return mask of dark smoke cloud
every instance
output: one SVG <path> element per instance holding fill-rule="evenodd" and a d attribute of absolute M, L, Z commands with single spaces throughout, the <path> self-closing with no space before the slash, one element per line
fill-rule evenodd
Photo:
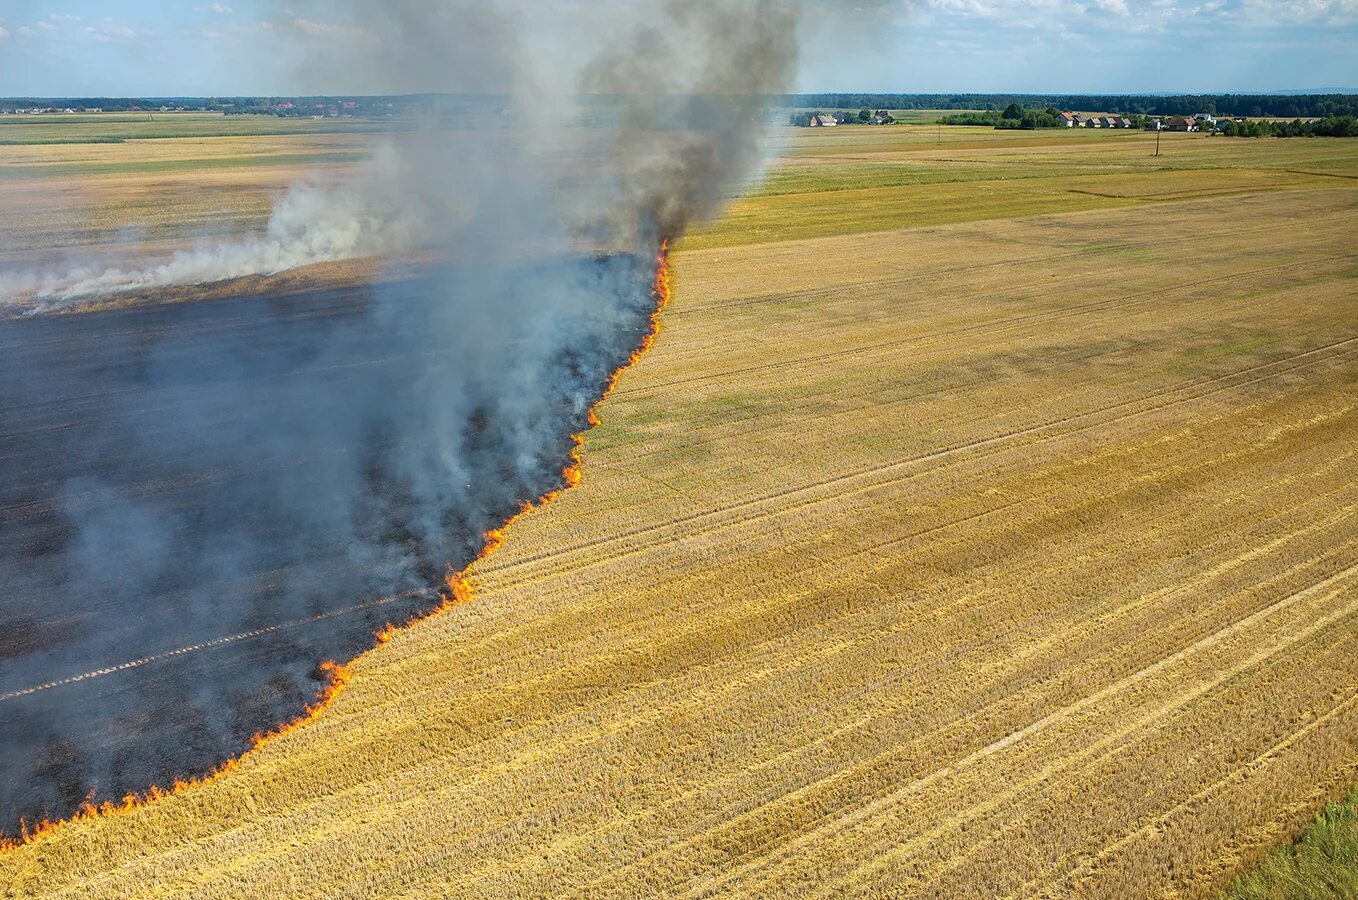
<path fill-rule="evenodd" d="M 205 769 L 243 747 L 252 733 L 296 714 L 315 690 L 316 663 L 362 650 L 376 627 L 429 606 L 446 564 L 460 567 L 477 552 L 482 533 L 523 501 L 558 486 L 571 441 L 611 369 L 625 359 L 646 326 L 655 243 L 714 213 L 723 197 L 757 171 L 764 132 L 754 94 L 785 91 L 795 67 L 798 9 L 788 3 L 699 0 L 627 7 L 605 36 L 546 58 L 573 60 L 569 70 L 543 71 L 522 27 L 530 7 L 483 3 L 353 2 L 324 6 L 341 20 L 343 42 L 323 42 L 307 6 L 276 12 L 274 28 L 294 33 L 313 72 L 345 72 L 378 90 L 498 93 L 478 98 L 474 123 L 442 116 L 385 141 L 372 163 L 346 179 L 300 184 L 281 202 L 266 233 L 247 240 L 210 244 L 144 268 L 83 265 L 38 276 L 44 309 L 147 286 L 189 284 L 350 256 L 434 248 L 447 264 L 419 280 L 384 282 L 365 292 L 330 292 L 0 321 L 0 781 L 0 828 L 24 813 L 64 815 L 88 795 L 101 799 Z M 543 112 L 537 86 L 566 78 L 589 97 Z M 141 659 L 145 664 L 28 693 L 30 688 Z M 598 163 L 584 178 L 566 168 L 576 155 Z M 585 130 L 565 124 L 583 109 L 596 125 Z"/>
<path fill-rule="evenodd" d="M 774 0 L 735 4 L 709 0 L 668 0 L 654 18 L 645 17 L 588 63 L 581 76 L 583 92 L 605 96 L 618 103 L 618 155 L 629 163 L 622 176 L 623 211 L 643 210 L 664 235 L 680 235 L 690 223 L 712 214 L 725 196 L 756 169 L 760 154 L 758 123 L 762 106 L 759 96 L 786 91 L 797 61 L 797 7 Z"/>

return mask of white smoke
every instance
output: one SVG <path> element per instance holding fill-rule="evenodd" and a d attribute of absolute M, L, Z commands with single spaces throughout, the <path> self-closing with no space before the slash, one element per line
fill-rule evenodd
<path fill-rule="evenodd" d="M 0 304 L 24 303 L 29 314 L 53 311 L 91 300 L 168 287 L 211 283 L 253 275 L 271 275 L 310 265 L 407 252 L 428 243 L 431 227 L 429 211 L 394 187 L 407 177 L 408 161 L 389 144 L 381 145 L 374 159 L 349 176 L 296 183 L 276 205 L 263 233 L 234 240 L 213 240 L 136 266 L 104 266 L 88 263 L 58 271 L 20 272 L 0 276 Z"/>
<path fill-rule="evenodd" d="M 521 36 L 525 26 L 544 18 L 539 8 L 465 0 L 429 4 L 407 0 L 376 5 L 347 0 L 327 5 L 331 14 L 347 14 L 364 40 L 353 46 L 318 50 L 307 33 L 299 31 L 308 70 L 357 76 L 385 89 L 472 92 L 485 99 L 491 90 L 531 124 L 517 132 L 507 165 L 494 132 L 504 130 L 484 111 L 475 114 L 474 130 L 436 116 L 413 132 L 389 136 L 355 174 L 296 184 L 278 203 L 262 234 L 206 241 L 161 258 L 118 264 L 88 260 L 57 270 L 0 272 L 0 312 L 6 306 L 41 313 L 139 292 L 283 272 L 315 264 L 391 255 L 459 242 L 464 229 L 488 224 L 501 233 L 587 233 L 594 246 L 635 249 L 640 241 L 680 234 L 692 221 L 709 216 L 757 170 L 763 158 L 760 96 L 788 89 L 795 68 L 800 4 L 787 0 L 658 0 L 615 12 L 608 35 L 577 46 L 568 63 L 542 63 Z M 609 163 L 598 186 L 563 203 L 551 170 L 564 116 L 580 115 L 580 96 L 544 91 L 573 83 L 595 97 L 584 113 L 604 119 L 595 129 L 613 144 L 602 151 Z M 528 203 L 542 211 L 525 216 L 509 207 Z"/>

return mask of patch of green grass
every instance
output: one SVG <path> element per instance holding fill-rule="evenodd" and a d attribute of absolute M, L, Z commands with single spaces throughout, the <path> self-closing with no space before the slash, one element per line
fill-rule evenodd
<path fill-rule="evenodd" d="M 1273 849 L 1250 871 L 1238 877 L 1231 887 L 1221 895 L 1223 900 L 1295 900 L 1350 897 L 1358 897 L 1358 788 L 1342 802 L 1328 805 L 1294 844 Z"/>
<path fill-rule="evenodd" d="M 1197 372 L 1212 369 L 1223 361 L 1243 356 L 1265 359 L 1277 350 L 1278 336 L 1268 331 L 1232 336 L 1221 340 L 1195 346 L 1185 350 L 1169 362 L 1167 367 L 1173 372 Z"/>

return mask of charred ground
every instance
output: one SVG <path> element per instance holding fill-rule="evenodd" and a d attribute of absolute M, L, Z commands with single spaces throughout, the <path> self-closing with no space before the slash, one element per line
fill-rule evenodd
<path fill-rule="evenodd" d="M 63 817 L 80 805 L 201 773 L 247 746 L 252 736 L 300 714 L 320 685 L 322 659 L 345 659 L 371 644 L 373 631 L 434 606 L 447 566 L 460 568 L 478 553 L 485 533 L 527 500 L 557 486 L 590 405 L 644 335 L 652 308 L 651 261 L 620 255 L 542 264 L 518 271 L 462 269 L 371 287 L 0 321 L 0 607 L 0 828 L 13 832 L 22 818 Z M 505 321 L 515 323 L 510 334 L 484 331 Z M 504 315 L 504 304 L 522 305 L 522 315 Z"/>

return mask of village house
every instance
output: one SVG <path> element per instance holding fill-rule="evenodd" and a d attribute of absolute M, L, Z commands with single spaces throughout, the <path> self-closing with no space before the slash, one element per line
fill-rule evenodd
<path fill-rule="evenodd" d="M 1077 124 L 1077 117 L 1069 112 L 1062 112 L 1059 117 L 1061 125 L 1068 128 L 1073 127 Z"/>
<path fill-rule="evenodd" d="M 894 124 L 896 120 L 887 109 L 877 110 L 871 120 L 871 124 L 881 125 Z"/>
<path fill-rule="evenodd" d="M 1183 116 L 1177 116 L 1168 120 L 1164 127 L 1167 130 L 1178 132 L 1189 132 L 1199 130 L 1195 119 Z"/>
<path fill-rule="evenodd" d="M 817 114 L 810 117 L 808 124 L 811 127 L 833 127 L 839 124 L 833 115 L 827 114 Z"/>

